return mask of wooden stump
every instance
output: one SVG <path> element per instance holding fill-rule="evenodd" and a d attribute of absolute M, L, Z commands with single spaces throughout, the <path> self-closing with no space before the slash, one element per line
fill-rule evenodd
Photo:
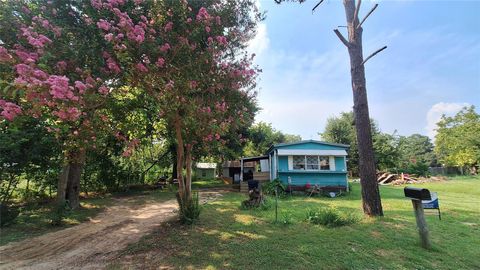
<path fill-rule="evenodd" d="M 242 205 L 247 208 L 254 208 L 258 207 L 263 203 L 264 199 L 264 197 L 262 193 L 258 188 L 255 188 L 249 191 L 249 199 L 242 202 Z"/>

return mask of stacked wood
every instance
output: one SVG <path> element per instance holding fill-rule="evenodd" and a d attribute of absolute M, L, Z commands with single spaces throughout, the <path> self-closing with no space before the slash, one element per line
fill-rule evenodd
<path fill-rule="evenodd" d="M 377 180 L 378 184 L 383 185 L 391 185 L 391 184 L 395 185 L 399 185 L 415 183 L 419 182 L 420 180 L 410 175 L 401 173 L 402 174 L 397 174 L 386 172 L 379 172 L 381 173 L 377 173 Z"/>

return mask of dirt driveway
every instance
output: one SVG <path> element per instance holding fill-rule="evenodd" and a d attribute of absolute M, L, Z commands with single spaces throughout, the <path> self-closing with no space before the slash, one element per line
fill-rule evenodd
<path fill-rule="evenodd" d="M 175 199 L 162 202 L 154 201 L 142 201 L 141 206 L 135 203 L 138 198 L 114 198 L 114 204 L 90 221 L 73 227 L 17 242 L 0 247 L 0 269 L 102 269 L 107 261 L 113 258 L 129 244 L 137 242 L 143 235 L 148 234 L 163 222 L 176 218 L 177 204 Z M 213 200 L 222 195 L 217 191 L 201 192 L 201 199 L 202 203 Z"/>

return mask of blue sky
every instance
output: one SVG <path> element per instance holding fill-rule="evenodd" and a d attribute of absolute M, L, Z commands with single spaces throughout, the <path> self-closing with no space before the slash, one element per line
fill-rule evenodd
<path fill-rule="evenodd" d="M 371 116 L 377 121 L 382 131 L 392 133 L 396 129 L 401 136 L 416 133 L 433 136 L 435 124 L 443 113 L 451 116 L 463 106 L 472 104 L 480 109 L 480 1 L 375 1 L 363 0 L 360 14 L 362 18 L 376 2 L 380 5 L 364 24 L 364 57 L 386 44 L 387 49 L 368 61 L 366 65 L 367 88 Z M 317 0 L 308 0 L 305 4 L 291 3 L 275 4 L 273 0 L 259 0 L 260 9 L 267 11 L 267 19 L 259 25 L 257 35 L 250 45 L 250 51 L 257 53 L 256 62 L 263 70 L 260 76 L 258 101 L 262 110 L 255 120 L 272 123 L 275 128 L 287 133 L 301 135 L 303 139 L 319 139 L 317 133 L 323 131 L 327 118 L 338 115 L 341 111 L 350 111 L 353 105 L 350 81 L 348 53 L 332 30 L 339 25 L 345 25 L 345 16 L 342 1 L 325 0 L 313 15 L 311 11 Z"/>

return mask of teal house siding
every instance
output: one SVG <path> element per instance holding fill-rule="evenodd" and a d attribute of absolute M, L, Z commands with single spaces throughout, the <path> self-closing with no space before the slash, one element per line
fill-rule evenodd
<path fill-rule="evenodd" d="M 271 179 L 279 178 L 285 184 L 301 186 L 308 184 L 312 185 L 327 186 L 343 186 L 348 187 L 346 161 L 347 150 L 349 146 L 347 145 L 328 143 L 319 141 L 310 140 L 294 143 L 278 144 L 271 147 L 268 151 L 268 156 L 270 160 L 270 173 Z M 312 169 L 293 169 L 293 156 L 315 156 L 328 157 L 329 163 L 329 169 L 316 170 Z"/>

